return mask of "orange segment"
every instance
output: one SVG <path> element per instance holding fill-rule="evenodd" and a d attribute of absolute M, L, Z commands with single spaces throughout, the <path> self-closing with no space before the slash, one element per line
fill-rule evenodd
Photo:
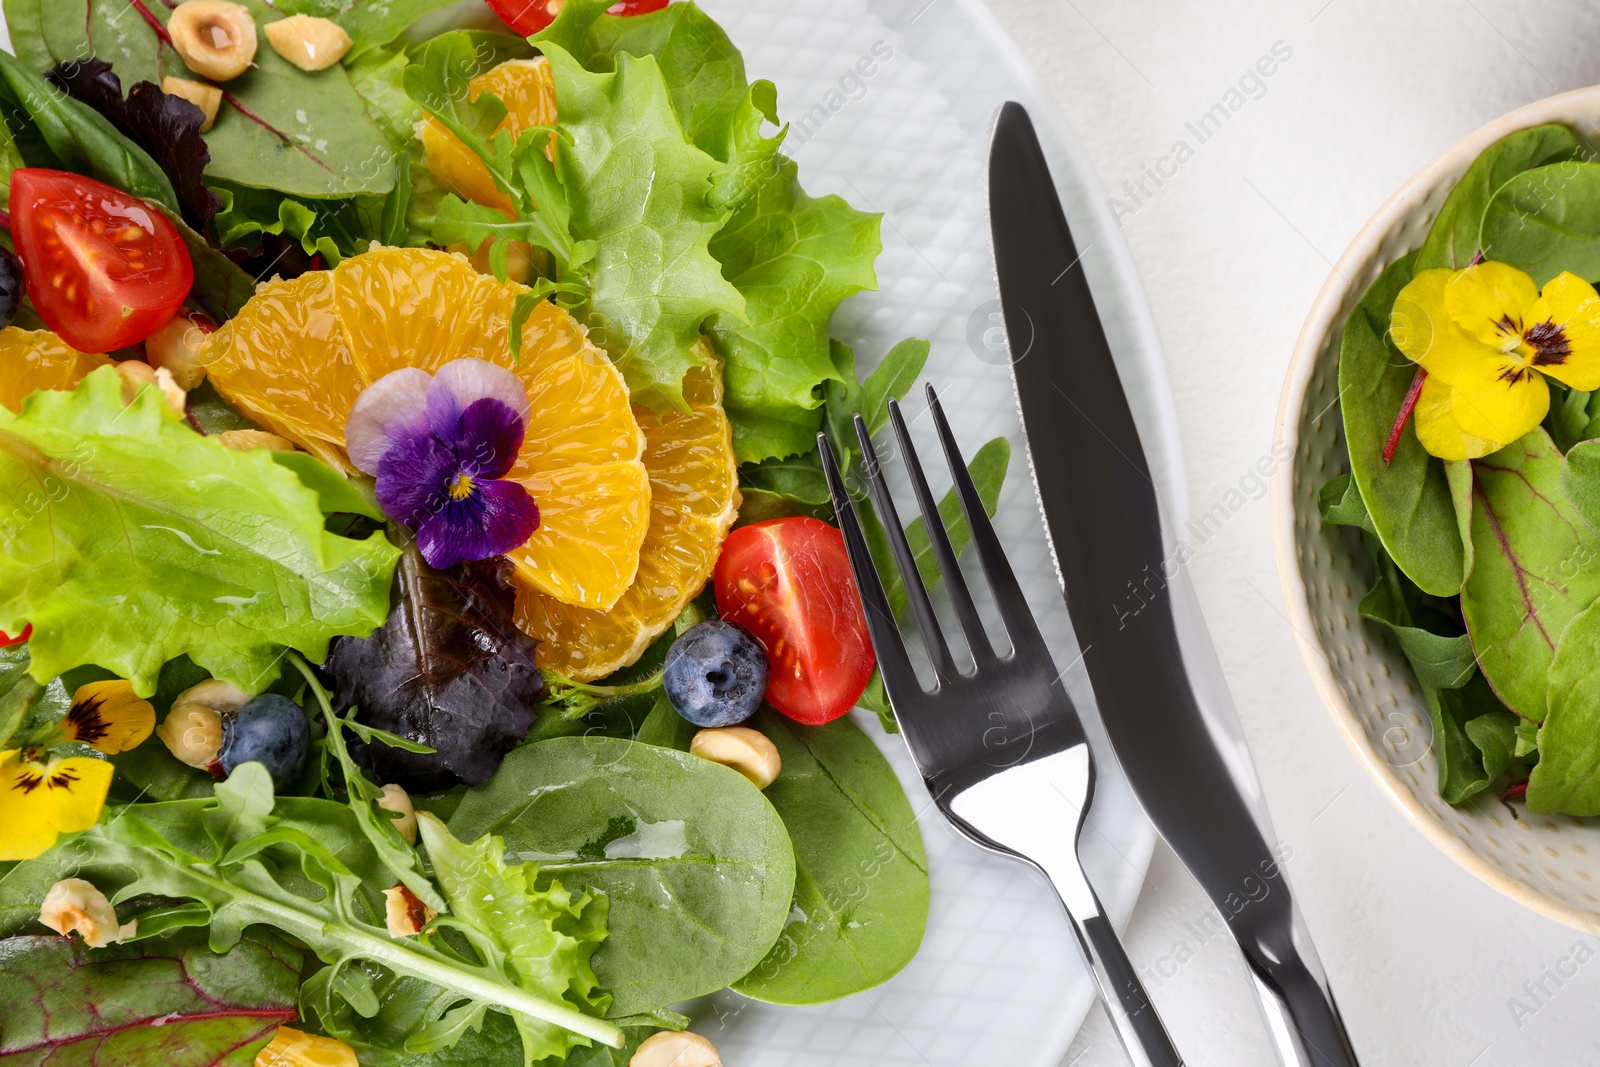
<path fill-rule="evenodd" d="M 338 267 L 263 287 L 236 317 L 208 338 L 200 355 L 217 389 L 254 420 L 341 468 L 351 469 L 344 451 L 344 427 L 354 401 L 365 386 L 397 368 L 415 367 L 431 372 L 457 358 L 478 358 L 516 372 L 531 399 L 528 431 L 511 477 L 527 485 L 541 511 L 541 524 L 527 544 L 509 554 L 521 582 L 556 600 L 598 610 L 610 608 L 631 584 L 650 519 L 650 484 L 641 456 L 644 441 L 620 374 L 571 316 L 547 301 L 537 305 L 526 321 L 519 361 L 509 351 L 510 316 L 515 299 L 526 287 L 480 275 L 460 256 L 424 249 L 379 249 L 344 260 Z"/>
<path fill-rule="evenodd" d="M 85 375 L 110 361 L 105 355 L 79 353 L 51 331 L 29 331 L 16 327 L 0 328 L 0 405 L 14 412 L 19 411 L 25 397 L 40 389 L 70 389 Z"/>
<path fill-rule="evenodd" d="M 538 651 L 539 664 L 578 681 L 594 681 L 634 661 L 668 627 L 709 578 L 726 535 L 734 520 L 740 502 L 730 426 L 721 406 L 722 380 L 719 366 L 709 360 L 689 372 L 684 384 L 690 411 L 670 410 L 660 419 L 643 406 L 633 409 L 647 439 L 644 460 L 651 486 L 651 518 L 633 583 L 610 611 L 585 610 L 562 603 L 525 586 L 519 588 L 518 623 L 541 642 Z"/>
<path fill-rule="evenodd" d="M 495 130 L 508 130 L 514 139 L 531 127 L 555 124 L 557 117 L 555 86 L 546 58 L 508 60 L 469 81 L 469 98 L 475 102 L 485 90 L 497 96 L 506 108 L 506 114 Z M 450 191 L 459 196 L 496 209 L 510 217 L 516 216 L 511 197 L 498 187 L 483 161 L 445 126 L 429 115 L 418 124 L 417 135 L 423 147 L 428 170 Z"/>

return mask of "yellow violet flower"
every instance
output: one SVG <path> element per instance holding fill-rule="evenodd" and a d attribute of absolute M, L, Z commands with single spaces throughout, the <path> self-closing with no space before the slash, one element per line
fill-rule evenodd
<path fill-rule="evenodd" d="M 55 843 L 59 834 L 83 831 L 95 825 L 103 808 L 114 770 L 108 761 L 87 757 L 49 758 L 48 763 L 25 757 L 21 750 L 0 751 L 0 861 L 31 859 L 43 853 Z"/>
<path fill-rule="evenodd" d="M 1551 403 L 1546 375 L 1580 391 L 1600 388 L 1600 296 L 1588 282 L 1566 271 L 1547 282 L 1542 293 L 1528 275 L 1506 264 L 1488 261 L 1457 270 L 1441 268 L 1422 271 L 1400 292 L 1391 314 L 1391 336 L 1400 351 L 1428 372 L 1415 410 L 1417 438 L 1429 453 L 1448 460 L 1476 458 L 1495 451 L 1526 434 L 1542 421 Z"/>
<path fill-rule="evenodd" d="M 155 712 L 151 704 L 135 695 L 130 681 L 115 679 L 84 684 L 75 691 L 71 708 L 56 725 L 53 734 L 43 742 L 43 748 L 79 741 L 109 755 L 133 749 L 151 735 L 155 725 Z"/>

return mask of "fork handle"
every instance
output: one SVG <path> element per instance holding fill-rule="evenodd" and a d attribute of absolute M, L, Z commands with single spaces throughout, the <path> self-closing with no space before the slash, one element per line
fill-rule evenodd
<path fill-rule="evenodd" d="M 1100 999 L 1134 1067 L 1182 1067 L 1183 1062 L 1149 998 L 1098 897 L 1083 872 L 1074 849 L 1040 864 L 1063 903 L 1083 954 L 1099 986 Z"/>

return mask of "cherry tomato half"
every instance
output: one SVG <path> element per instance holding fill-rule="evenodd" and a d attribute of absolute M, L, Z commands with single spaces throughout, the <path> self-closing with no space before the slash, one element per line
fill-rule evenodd
<path fill-rule="evenodd" d="M 9 206 L 16 249 L 23 261 L 29 295 L 44 322 L 71 346 L 89 353 L 110 352 L 142 341 L 170 319 L 188 295 L 193 283 L 193 266 L 179 231 L 159 209 L 103 183 L 68 172 L 32 168 L 15 170 L 11 178 Z"/>
<path fill-rule="evenodd" d="M 552 22 L 562 7 L 564 0 L 485 0 L 489 8 L 518 34 L 527 36 L 542 30 Z M 658 10 L 666 6 L 670 0 L 621 0 L 606 10 L 608 14 L 620 16 L 638 15 Z"/>
<path fill-rule="evenodd" d="M 32 630 L 31 624 L 28 624 L 19 636 L 13 637 L 7 635 L 4 631 L 0 631 L 0 648 L 7 648 L 22 644 L 28 641 L 31 636 Z"/>
<path fill-rule="evenodd" d="M 851 572 L 843 537 L 837 529 L 812 517 L 793 517 L 769 520 L 734 530 L 725 542 L 714 572 L 715 594 L 720 615 L 747 628 L 766 648 L 770 671 L 767 699 L 779 712 L 805 725 L 820 725 L 844 715 L 856 704 L 871 677 L 875 658 Z"/>

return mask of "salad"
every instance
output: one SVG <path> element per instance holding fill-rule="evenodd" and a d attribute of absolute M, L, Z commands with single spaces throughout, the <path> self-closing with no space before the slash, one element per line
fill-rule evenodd
<path fill-rule="evenodd" d="M 716 1065 L 714 1044 L 689 1030 L 694 1000 L 725 989 L 774 1004 L 815 1004 L 875 987 L 918 951 L 929 907 L 926 862 L 911 805 L 873 739 L 846 713 L 863 706 L 869 729 L 894 732 L 815 448 L 826 434 L 850 476 L 864 465 L 852 420 L 878 432 L 929 356 L 926 341 L 896 344 L 865 378 L 829 323 L 844 298 L 875 287 L 880 218 L 800 187 L 771 82 L 750 81 L 727 34 L 693 3 L 661 0 L 496 0 L 454 8 L 458 29 L 419 30 L 452 0 L 2 0 L 14 51 L 0 57 L 0 631 L 0 1063 L 91 1060 L 270 1067 Z M 992 511 L 1010 458 L 1003 438 L 975 454 L 973 481 Z M 930 585 L 937 576 L 921 520 L 906 531 Z M 887 536 L 867 511 L 868 538 L 886 561 Z"/>
<path fill-rule="evenodd" d="M 1391 264 L 1372 284 L 1347 320 L 1340 346 L 1339 385 L 1350 469 L 1321 488 L 1323 521 L 1360 528 L 1376 574 L 1359 614 L 1389 630 L 1410 662 L 1430 709 L 1441 796 L 1457 806 L 1491 790 L 1507 803 L 1519 798 L 1531 812 L 1600 816 L 1600 401 L 1600 300 L 1591 281 L 1600 278 L 1600 168 L 1589 145 L 1565 126 L 1547 125 L 1514 133 L 1483 152 L 1449 194 L 1420 249 Z"/>

